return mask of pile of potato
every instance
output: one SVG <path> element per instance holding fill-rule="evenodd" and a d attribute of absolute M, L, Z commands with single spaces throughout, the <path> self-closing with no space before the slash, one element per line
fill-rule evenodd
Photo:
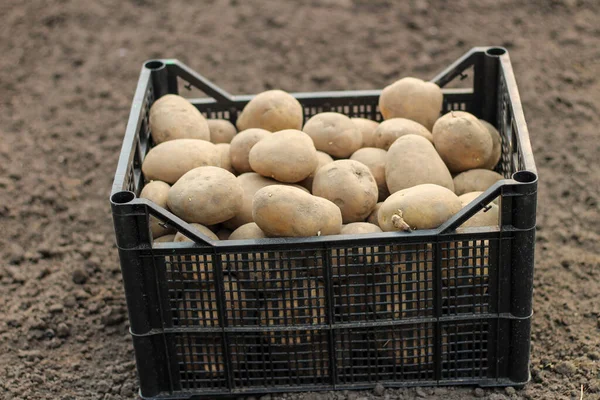
<path fill-rule="evenodd" d="M 441 116 L 443 94 L 437 85 L 414 78 L 403 78 L 384 89 L 379 100 L 379 108 L 384 119 L 381 123 L 361 118 L 350 118 L 337 112 L 322 112 L 304 122 L 302 105 L 292 96 L 280 90 L 270 90 L 255 96 L 245 107 L 237 119 L 237 127 L 225 120 L 207 120 L 188 100 L 176 95 L 166 95 L 155 101 L 150 110 L 149 121 L 154 146 L 148 153 L 141 167 L 147 182 L 140 195 L 169 210 L 215 240 L 231 240 L 273 237 L 302 237 L 343 234 L 365 234 L 384 231 L 406 231 L 437 228 L 490 186 L 504 177 L 493 171 L 501 156 L 501 137 L 493 126 L 464 111 L 453 111 Z M 494 204 L 470 219 L 463 226 L 485 226 L 498 224 L 498 207 Z M 155 241 L 176 241 L 173 230 L 153 219 L 151 228 Z"/>

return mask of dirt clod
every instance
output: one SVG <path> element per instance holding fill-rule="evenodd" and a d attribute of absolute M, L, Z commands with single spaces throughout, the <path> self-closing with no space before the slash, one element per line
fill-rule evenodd
<path fill-rule="evenodd" d="M 379 383 L 374 387 L 373 392 L 375 395 L 380 397 L 384 395 L 385 393 L 385 387 L 381 384 Z"/>

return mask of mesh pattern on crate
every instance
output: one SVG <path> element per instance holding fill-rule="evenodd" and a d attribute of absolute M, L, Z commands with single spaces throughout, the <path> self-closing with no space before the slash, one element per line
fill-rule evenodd
<path fill-rule="evenodd" d="M 442 309 L 442 315 L 477 313 L 487 313 L 489 309 L 490 299 L 489 291 L 490 243 L 497 244 L 496 240 L 475 240 L 471 241 L 457 241 L 445 242 L 441 243 Z"/>
<path fill-rule="evenodd" d="M 502 139 L 502 154 L 499 166 L 499 172 L 509 179 L 514 172 L 520 171 L 525 169 L 522 151 L 522 149 L 518 142 L 518 138 L 517 125 L 510 104 L 510 100 L 505 78 L 501 73 L 499 81 L 498 129 Z"/>
<path fill-rule="evenodd" d="M 443 338 L 442 347 L 442 379 L 473 378 L 485 378 L 488 374 L 488 346 L 489 342 L 488 337 L 490 328 L 490 324 L 484 320 L 477 321 L 466 321 L 447 323 L 442 326 L 442 334 Z"/>
<path fill-rule="evenodd" d="M 449 113 L 447 112 L 454 111 L 470 111 L 470 108 L 471 104 L 467 102 L 452 102 L 448 101 L 447 97 L 445 95 L 443 102 L 442 111 L 443 109 L 442 114 Z"/>
<path fill-rule="evenodd" d="M 317 325 L 326 323 L 326 308 L 325 291 L 322 274 L 322 258 L 319 252 L 291 251 L 231 253 L 221 255 L 221 264 L 224 270 L 235 276 L 240 290 L 246 300 L 247 308 L 242 318 L 233 318 L 228 320 L 230 326 L 253 325 L 265 326 L 282 325 Z"/>
<path fill-rule="evenodd" d="M 388 381 L 429 380 L 434 379 L 434 360 L 435 338 L 434 325 L 429 323 L 367 328 L 352 328 L 337 330 L 335 334 L 337 373 L 340 383 L 352 383 Z"/>
<path fill-rule="evenodd" d="M 217 327 L 219 322 L 217 295 L 213 270 L 212 255 L 189 255 L 177 255 L 165 257 L 166 275 L 170 305 L 172 313 L 173 325 L 181 327 L 192 326 Z M 235 284 L 227 278 L 227 287 Z"/>
<path fill-rule="evenodd" d="M 332 278 L 333 284 L 334 322 L 342 322 L 363 320 L 390 319 L 395 320 L 412 317 L 433 315 L 433 253 L 430 245 L 426 244 L 353 247 L 341 249 L 333 249 L 331 253 Z"/>
<path fill-rule="evenodd" d="M 229 335 L 229 345 L 232 364 L 232 374 L 235 387 L 266 387 L 312 385 L 322 383 L 330 383 L 329 360 L 329 348 L 327 330 L 286 330 L 284 331 L 274 331 L 237 333 Z"/>
<path fill-rule="evenodd" d="M 205 333 L 178 333 L 173 336 L 179 371 L 180 382 L 183 390 L 207 388 L 226 388 L 226 379 L 221 334 Z"/>
<path fill-rule="evenodd" d="M 377 104 L 378 99 L 362 99 L 364 100 L 356 99 L 352 100 L 348 99 L 344 99 L 344 105 L 328 104 L 311 105 L 305 102 L 304 103 L 304 116 L 305 122 L 314 115 L 324 112 L 336 112 L 344 114 L 352 118 L 367 118 L 378 122 L 383 120 Z"/>

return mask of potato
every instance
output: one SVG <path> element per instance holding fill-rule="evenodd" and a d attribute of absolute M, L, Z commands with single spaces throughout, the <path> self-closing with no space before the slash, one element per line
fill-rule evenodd
<path fill-rule="evenodd" d="M 442 109 L 443 99 L 443 95 L 441 89 L 434 83 L 422 81 L 421 79 L 411 77 L 407 77 L 399 80 L 383 89 L 379 99 L 379 107 L 383 118 L 387 120 L 393 118 L 406 118 L 418 122 L 430 131 L 438 118 Z"/>
<path fill-rule="evenodd" d="M 385 174 L 386 157 L 387 151 L 379 148 L 363 147 L 351 155 L 350 160 L 352 160 L 360 162 L 369 168 L 376 182 L 378 189 L 378 198 L 380 202 L 386 199 L 390 194 L 387 186 Z"/>
<path fill-rule="evenodd" d="M 264 233 L 258 226 L 256 223 L 252 222 L 241 226 L 231 233 L 229 240 L 255 239 L 265 238 L 267 237 Z"/>
<path fill-rule="evenodd" d="M 449 219 L 461 209 L 461 203 L 457 196 L 449 189 L 435 184 L 421 184 L 392 194 L 383 203 L 378 213 L 379 225 L 383 231 L 406 231 L 422 229 L 435 229 Z"/>
<path fill-rule="evenodd" d="M 332 235 L 337 234 L 341 231 L 342 218 L 340 210 L 335 204 L 325 199 L 310 195 L 299 188 L 278 185 L 274 186 L 268 186 L 257 191 L 253 200 L 253 218 L 257 225 L 270 237 L 304 237 L 320 235 Z"/>
<path fill-rule="evenodd" d="M 343 224 L 340 234 L 344 235 L 353 234 L 358 234 L 379 233 L 383 231 L 376 225 L 371 223 L 365 222 L 356 222 L 344 225 Z"/>
<path fill-rule="evenodd" d="M 197 223 L 191 223 L 190 225 L 192 226 L 200 232 L 211 239 L 215 240 L 219 240 L 218 236 L 207 227 L 201 224 Z M 175 243 L 176 242 L 193 242 L 193 240 L 189 238 L 182 233 L 181 232 L 177 232 L 174 238 Z"/>
<path fill-rule="evenodd" d="M 174 242 L 175 234 L 166 234 L 166 235 L 158 237 L 153 240 L 153 244 L 159 243 L 170 242 Z"/>
<path fill-rule="evenodd" d="M 350 118 L 342 114 L 334 112 L 324 112 L 315 115 L 307 121 L 302 130 L 310 136 L 314 142 L 316 149 L 338 158 L 347 158 L 362 146 L 362 134 Z"/>
<path fill-rule="evenodd" d="M 271 132 L 261 129 L 250 129 L 239 132 L 232 140 L 230 146 L 231 165 L 237 173 L 252 172 L 252 169 L 249 162 L 249 153 L 254 145 L 267 136 L 271 135 Z"/>
<path fill-rule="evenodd" d="M 220 143 L 215 145 L 219 153 L 221 161 L 220 163 L 220 167 L 234 174 L 237 173 L 236 172 L 231 163 L 230 146 L 232 146 L 228 143 Z"/>
<path fill-rule="evenodd" d="M 455 194 L 460 195 L 470 192 L 479 191 L 484 191 L 498 181 L 504 179 L 504 177 L 496 172 L 485 169 L 473 169 L 461 173 L 455 176 L 453 180 L 454 182 Z"/>
<path fill-rule="evenodd" d="M 451 174 L 431 143 L 426 139 L 417 135 L 410 134 L 402 137 L 396 140 L 387 153 L 385 161 L 385 177 L 390 194 L 418 185 L 428 183 L 439 185 L 454 191 L 454 185 Z"/>
<path fill-rule="evenodd" d="M 485 208 L 481 210 L 460 226 L 463 227 L 472 227 L 493 226 L 497 226 L 499 223 L 499 207 L 494 201 Z M 463 208 L 470 204 L 473 200 L 484 192 L 470 192 L 459 196 L 459 199 Z"/>
<path fill-rule="evenodd" d="M 168 195 L 168 206 L 173 213 L 187 222 L 194 222 L 206 225 L 211 225 L 223 222 L 235 216 L 242 209 L 244 191 L 234 175 L 222 168 L 206 166 L 193 169 L 181 177 L 170 189 Z"/>
<path fill-rule="evenodd" d="M 217 236 L 219 240 L 228 240 L 232 232 L 232 231 L 226 228 L 220 228 L 216 233 Z"/>
<path fill-rule="evenodd" d="M 334 250 L 332 256 L 332 264 L 334 268 L 337 268 L 346 273 L 359 273 L 364 272 L 366 266 L 373 271 L 373 261 L 377 261 L 377 256 L 371 257 L 372 250 L 368 247 L 364 248 L 360 247 L 354 248 Z M 343 235 L 363 235 L 371 233 L 379 233 L 383 231 L 376 225 L 365 222 L 357 222 L 343 225 L 340 234 Z"/>
<path fill-rule="evenodd" d="M 209 125 L 203 115 L 186 99 L 180 96 L 172 94 L 167 94 L 155 101 L 150 108 L 149 117 L 149 123 L 152 139 L 155 145 L 168 141 L 176 139 L 196 139 L 208 141 L 210 137 Z"/>
<path fill-rule="evenodd" d="M 224 222 L 225 227 L 233 231 L 243 225 L 254 221 L 252 215 L 252 207 L 254 194 L 260 189 L 267 186 L 276 185 L 287 185 L 307 191 L 306 189 L 298 185 L 290 184 L 284 184 L 269 178 L 264 177 L 254 172 L 242 173 L 237 177 L 237 181 L 241 186 L 244 192 L 242 208 L 240 210 L 234 217 L 229 220 Z"/>
<path fill-rule="evenodd" d="M 219 327 L 218 306 L 215 295 L 215 289 L 213 283 L 209 288 L 213 293 L 209 295 L 205 288 L 203 292 L 186 291 L 183 299 L 179 300 L 176 309 L 177 323 L 179 327 Z M 220 336 L 206 335 L 200 336 L 190 335 L 184 341 L 185 345 L 189 350 L 182 352 L 187 364 L 192 371 L 202 371 L 209 376 L 213 376 L 224 373 L 224 362 L 222 354 L 214 350 L 222 345 Z M 226 316 L 228 326 L 241 326 L 246 316 L 244 309 L 249 307 L 244 291 L 239 289 L 240 285 L 233 276 L 224 275 L 223 278 L 226 307 L 227 311 Z"/>
<path fill-rule="evenodd" d="M 379 210 L 383 202 L 378 202 L 375 206 L 373 210 L 366 220 L 366 222 L 370 223 L 374 225 L 379 226 L 378 215 Z"/>
<path fill-rule="evenodd" d="M 315 174 L 318 169 L 323 166 L 334 161 L 332 157 L 328 154 L 321 151 L 317 151 L 317 157 L 318 163 L 316 168 L 312 171 L 310 175 L 303 180 L 297 183 L 301 186 L 305 188 L 310 191 L 312 191 L 312 186 Z"/>
<path fill-rule="evenodd" d="M 145 185 L 141 192 L 139 197 L 147 199 L 153 202 L 162 208 L 167 209 L 167 195 L 171 185 L 161 181 L 151 181 Z M 168 226 L 155 217 L 150 216 L 150 229 L 154 238 L 157 238 L 175 232 L 174 228 Z"/>
<path fill-rule="evenodd" d="M 492 124 L 482 119 L 478 119 L 486 128 L 490 134 L 492 139 L 493 145 L 492 151 L 490 156 L 482 168 L 493 170 L 501 159 L 502 151 L 502 139 L 500 134 L 496 128 Z"/>
<path fill-rule="evenodd" d="M 356 125 L 362 136 L 362 147 L 375 147 L 375 132 L 379 124 L 378 122 L 364 118 L 351 118 L 351 121 Z"/>
<path fill-rule="evenodd" d="M 364 221 L 376 205 L 378 197 L 378 190 L 376 181 L 368 167 L 358 161 L 350 160 L 337 160 L 320 168 L 316 174 L 313 183 L 313 195 L 321 197 L 330 200 L 340 208 L 344 223 Z"/>
<path fill-rule="evenodd" d="M 187 172 L 195 168 L 203 166 L 218 166 L 221 164 L 220 155 L 214 144 L 207 141 L 195 139 L 174 139 L 157 145 L 148 152 L 143 161 L 142 167 L 142 171 L 146 180 L 160 180 L 170 184 L 174 183 Z"/>
<path fill-rule="evenodd" d="M 433 135 L 422 125 L 409 119 L 403 118 L 392 118 L 381 123 L 375 132 L 375 147 L 388 150 L 397 139 L 403 136 L 410 134 L 420 135 L 433 143 Z"/>
<path fill-rule="evenodd" d="M 301 181 L 310 175 L 318 165 L 317 151 L 311 138 L 305 133 L 298 130 L 288 129 L 279 131 L 267 136 L 254 145 L 249 154 L 249 161 L 251 169 L 264 176 L 269 177 L 281 182 L 292 183 Z"/>
<path fill-rule="evenodd" d="M 207 121 L 210 131 L 210 141 L 215 144 L 226 143 L 230 143 L 233 138 L 237 132 L 236 128 L 230 121 L 222 119 L 208 119 Z"/>
<path fill-rule="evenodd" d="M 462 111 L 452 111 L 439 118 L 436 122 L 432 130 L 435 148 L 452 173 L 457 173 L 471 169 L 483 167 L 491 157 L 493 146 L 492 138 L 485 126 L 473 115 Z"/>
<path fill-rule="evenodd" d="M 273 132 L 288 129 L 294 129 L 301 130 L 303 119 L 303 107 L 293 96 L 281 90 L 269 90 L 256 95 L 244 108 L 237 120 L 237 129 L 241 131 L 252 128 L 258 128 Z"/>

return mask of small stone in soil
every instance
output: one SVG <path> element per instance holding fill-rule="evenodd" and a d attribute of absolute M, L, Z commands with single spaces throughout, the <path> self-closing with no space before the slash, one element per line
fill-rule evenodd
<path fill-rule="evenodd" d="M 506 387 L 505 390 L 506 394 L 510 396 L 511 396 L 516 393 L 516 390 L 512 387 Z"/>
<path fill-rule="evenodd" d="M 373 391 L 376 396 L 383 396 L 383 395 L 385 392 L 385 388 L 382 384 L 378 383 L 375 387 Z"/>
<path fill-rule="evenodd" d="M 475 388 L 474 393 L 475 397 L 482 398 L 485 396 L 485 391 L 483 389 L 479 388 Z"/>
<path fill-rule="evenodd" d="M 417 387 L 415 391 L 417 396 L 422 398 L 426 398 L 427 396 L 427 395 L 422 388 Z"/>
<path fill-rule="evenodd" d="M 59 313 L 63 311 L 64 307 L 62 304 L 57 303 L 55 304 L 50 305 L 48 310 L 52 313 Z"/>
<path fill-rule="evenodd" d="M 72 275 L 72 279 L 74 283 L 79 284 L 84 284 L 87 280 L 87 274 L 84 269 L 80 268 L 76 268 L 73 272 Z"/>
<path fill-rule="evenodd" d="M 60 338 L 64 338 L 69 336 L 70 334 L 70 330 L 67 324 L 63 322 L 58 324 L 56 332 L 57 332 L 57 336 Z"/>
<path fill-rule="evenodd" d="M 564 376 L 568 376 L 573 375 L 576 371 L 577 369 L 573 363 L 569 361 L 563 361 L 556 365 L 555 370 L 555 371 Z"/>

